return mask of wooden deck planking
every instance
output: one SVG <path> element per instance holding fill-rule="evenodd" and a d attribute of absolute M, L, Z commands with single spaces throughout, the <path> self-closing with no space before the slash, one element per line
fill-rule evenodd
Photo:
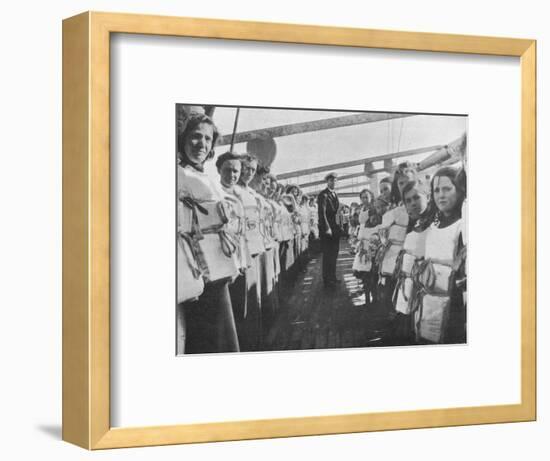
<path fill-rule="evenodd" d="M 332 289 L 323 287 L 321 272 L 322 258 L 321 254 L 315 254 L 308 263 L 306 271 L 290 277 L 290 280 L 281 281 L 281 298 L 279 310 L 276 314 L 274 323 L 266 338 L 265 350 L 293 350 L 362 347 L 383 345 L 382 337 L 388 325 L 387 314 L 376 306 L 365 307 L 361 282 L 354 277 L 352 271 L 353 256 L 347 243 L 342 240 L 337 266 L 337 277 L 342 281 Z"/>

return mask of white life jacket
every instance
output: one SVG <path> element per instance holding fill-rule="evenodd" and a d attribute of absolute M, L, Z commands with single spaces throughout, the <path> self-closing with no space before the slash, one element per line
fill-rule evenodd
<path fill-rule="evenodd" d="M 405 239 L 401 253 L 398 259 L 397 274 L 397 281 L 394 298 L 394 304 L 396 311 L 405 314 L 410 314 L 412 310 L 412 303 L 414 291 L 414 282 L 412 276 L 415 265 L 419 259 L 424 257 L 425 249 L 425 243 L 428 230 L 426 229 L 421 232 L 412 231 L 408 233 Z"/>
<path fill-rule="evenodd" d="M 286 207 L 287 206 L 281 205 L 281 225 L 282 241 L 287 241 L 292 240 L 294 236 L 293 231 L 293 226 L 291 214 Z"/>
<path fill-rule="evenodd" d="M 356 252 L 354 262 L 352 266 L 352 270 L 360 272 L 370 272 L 373 266 L 373 262 L 379 245 L 379 238 L 378 236 L 379 226 L 369 227 L 365 227 L 364 224 L 358 229 L 358 231 L 354 246 Z"/>
<path fill-rule="evenodd" d="M 286 256 L 285 266 L 283 269 L 287 271 L 294 265 L 295 259 L 295 251 L 294 247 L 295 243 L 294 238 L 291 238 L 291 239 L 287 241 L 288 249 L 287 247 Z"/>
<path fill-rule="evenodd" d="M 450 313 L 450 298 L 454 282 L 454 263 L 457 252 L 462 220 L 458 220 L 445 228 L 440 228 L 433 225 L 428 228 L 425 243 L 425 259 L 421 265 L 415 280 L 421 286 L 422 294 L 419 307 L 415 313 L 416 332 L 418 337 L 437 343 L 444 342 Z"/>
<path fill-rule="evenodd" d="M 274 240 L 278 242 L 282 241 L 282 206 L 273 200 L 270 199 L 269 202 L 272 208 L 273 212 L 273 234 Z"/>
<path fill-rule="evenodd" d="M 258 194 L 258 200 L 260 204 L 261 208 L 260 217 L 260 234 L 262 235 L 265 249 L 267 250 L 273 248 L 274 242 L 273 226 L 274 220 L 274 216 L 273 209 L 269 201 L 262 196 Z"/>
<path fill-rule="evenodd" d="M 260 216 L 261 206 L 256 192 L 249 187 L 239 187 L 239 191 L 245 212 L 245 238 L 249 254 L 253 257 L 265 251 L 264 240 L 260 230 Z"/>
<path fill-rule="evenodd" d="M 187 166 L 178 168 L 177 186 L 178 190 L 178 233 L 191 238 L 186 240 L 193 246 L 193 252 L 197 265 L 202 272 L 205 282 L 211 282 L 227 278 L 237 277 L 239 264 L 237 260 L 238 242 L 228 229 L 232 214 L 233 204 L 227 195 L 222 190 L 220 185 L 212 181 L 207 174 Z"/>
<path fill-rule="evenodd" d="M 303 205 L 299 207 L 300 220 L 301 230 L 302 236 L 309 236 L 310 228 L 310 217 L 309 208 L 307 205 Z"/>
<path fill-rule="evenodd" d="M 232 190 L 226 188 L 222 186 L 223 190 L 228 194 L 228 201 L 231 202 L 231 207 L 228 211 L 229 215 L 229 221 L 227 225 L 229 233 L 234 236 L 238 243 L 237 260 L 238 258 L 239 268 L 244 270 L 251 266 L 251 257 L 248 251 L 245 238 L 245 230 L 246 224 L 244 207 L 240 193 L 238 188 L 235 185 Z"/>
<path fill-rule="evenodd" d="M 379 271 L 382 276 L 393 276 L 395 271 L 397 260 L 405 239 L 407 226 L 409 221 L 409 217 L 404 206 L 399 206 L 385 213 L 382 219 L 381 229 L 385 229 L 385 232 L 381 231 L 380 234 L 382 238 L 383 245 L 378 256 L 379 260 Z"/>
<path fill-rule="evenodd" d="M 180 303 L 197 298 L 202 294 L 204 287 L 203 275 L 196 261 L 196 258 L 193 252 L 193 243 L 185 239 L 186 234 L 177 236 L 177 302 Z"/>

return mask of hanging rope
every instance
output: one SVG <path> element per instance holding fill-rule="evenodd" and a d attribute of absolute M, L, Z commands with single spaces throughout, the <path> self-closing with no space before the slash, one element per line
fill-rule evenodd
<path fill-rule="evenodd" d="M 402 117 L 401 121 L 399 137 L 398 142 L 397 152 L 401 151 L 400 150 L 401 139 L 403 130 L 404 120 Z"/>
<path fill-rule="evenodd" d="M 237 107 L 234 124 L 231 140 L 230 149 L 231 153 L 233 151 L 236 133 L 240 111 L 240 107 Z"/>

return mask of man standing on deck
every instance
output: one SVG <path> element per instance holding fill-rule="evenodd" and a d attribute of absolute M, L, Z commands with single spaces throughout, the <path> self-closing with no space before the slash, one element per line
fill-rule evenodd
<path fill-rule="evenodd" d="M 335 189 L 337 178 L 337 173 L 330 173 L 325 176 L 327 187 L 318 196 L 318 212 L 319 220 L 318 224 L 321 241 L 322 257 L 322 265 L 323 279 L 325 287 L 333 286 L 340 281 L 336 277 L 336 263 L 339 250 L 339 244 L 341 232 L 339 225 L 337 223 L 337 215 L 339 207 L 339 201 Z"/>

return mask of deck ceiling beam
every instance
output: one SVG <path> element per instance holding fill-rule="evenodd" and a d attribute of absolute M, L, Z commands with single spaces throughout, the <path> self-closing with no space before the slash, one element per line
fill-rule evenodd
<path fill-rule="evenodd" d="M 343 175 L 338 176 L 338 181 L 340 181 L 348 179 L 352 179 L 360 177 L 366 177 L 365 173 L 362 171 L 360 172 Z M 315 181 L 299 184 L 299 188 L 311 187 L 325 184 L 327 182 L 324 180 L 317 180 L 319 181 Z"/>
<path fill-rule="evenodd" d="M 376 156 L 367 157 L 357 160 L 326 165 L 317 167 L 279 174 L 277 176 L 278 179 L 282 180 L 321 172 L 331 170 L 335 170 L 343 168 L 346 168 L 389 159 L 393 159 L 436 151 L 437 151 L 446 147 L 443 145 L 435 145 L 426 147 L 378 155 Z"/>
<path fill-rule="evenodd" d="M 413 116 L 418 114 L 402 113 L 358 113 L 356 114 L 298 123 L 283 125 L 238 133 L 235 136 L 235 144 L 246 142 L 257 139 L 273 138 L 292 135 L 323 130 L 343 127 L 409 117 Z M 231 144 L 231 134 L 220 137 L 217 145 L 220 146 Z"/>

